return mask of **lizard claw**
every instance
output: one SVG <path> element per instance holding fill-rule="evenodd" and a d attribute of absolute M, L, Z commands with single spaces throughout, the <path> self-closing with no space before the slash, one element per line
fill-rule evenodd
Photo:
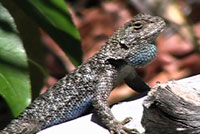
<path fill-rule="evenodd" d="M 111 125 L 109 129 L 110 129 L 110 134 L 141 134 L 135 129 L 131 129 L 124 126 L 125 124 L 129 123 L 132 119 L 133 118 L 129 117 L 120 122 L 116 121 L 115 123 Z"/>
<path fill-rule="evenodd" d="M 122 125 L 124 125 L 128 123 L 132 120 L 132 117 L 128 117 L 126 118 L 122 121 L 121 122 Z"/>

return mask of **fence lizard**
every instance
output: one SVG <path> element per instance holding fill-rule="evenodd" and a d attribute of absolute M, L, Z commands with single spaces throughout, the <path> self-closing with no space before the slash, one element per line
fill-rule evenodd
<path fill-rule="evenodd" d="M 139 92 L 143 92 L 151 88 L 135 73 L 135 68 L 143 67 L 154 59 L 157 50 L 156 48 L 155 41 L 160 32 L 162 32 L 165 26 L 165 22 L 162 18 L 145 14 L 139 14 L 115 32 L 97 54 L 96 54 L 85 63 L 80 66 L 75 70 L 61 79 L 53 86 L 48 89 L 45 93 L 41 95 L 32 102 L 19 117 L 11 121 L 11 122 L 6 128 L 1 131 L 1 134 L 33 134 L 39 131 L 54 125 L 74 119 L 82 115 L 83 112 L 88 109 L 88 107 L 92 105 L 95 111 L 105 126 L 109 129 L 110 133 L 122 134 L 126 134 L 132 131 L 123 126 L 124 124 L 116 120 L 111 111 L 107 103 L 107 99 L 110 93 L 117 85 L 123 81 L 133 89 Z"/>

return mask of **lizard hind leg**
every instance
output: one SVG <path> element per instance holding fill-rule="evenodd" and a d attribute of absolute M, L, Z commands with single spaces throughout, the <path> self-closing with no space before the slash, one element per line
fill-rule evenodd
<path fill-rule="evenodd" d="M 130 117 L 125 118 L 123 121 L 119 122 L 121 121 L 118 121 L 116 122 L 114 126 L 110 127 L 110 134 L 141 134 L 135 129 L 128 128 L 123 125 L 125 125 L 131 121 L 133 119 Z"/>

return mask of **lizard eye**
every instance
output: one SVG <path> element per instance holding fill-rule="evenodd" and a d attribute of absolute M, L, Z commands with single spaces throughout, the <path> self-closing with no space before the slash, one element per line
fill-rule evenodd
<path fill-rule="evenodd" d="M 138 30 L 142 29 L 143 25 L 141 22 L 138 21 L 134 23 L 133 26 L 134 30 Z"/>

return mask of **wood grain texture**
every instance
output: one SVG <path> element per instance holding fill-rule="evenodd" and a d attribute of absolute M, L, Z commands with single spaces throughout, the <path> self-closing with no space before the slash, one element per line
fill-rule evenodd
<path fill-rule="evenodd" d="M 177 81 L 172 81 L 165 84 L 158 84 L 149 92 L 148 96 L 144 102 L 144 111 L 142 121 L 142 125 L 144 126 L 145 130 L 145 134 L 199 134 L 200 132 L 200 85 L 200 75 L 196 76 Z"/>

